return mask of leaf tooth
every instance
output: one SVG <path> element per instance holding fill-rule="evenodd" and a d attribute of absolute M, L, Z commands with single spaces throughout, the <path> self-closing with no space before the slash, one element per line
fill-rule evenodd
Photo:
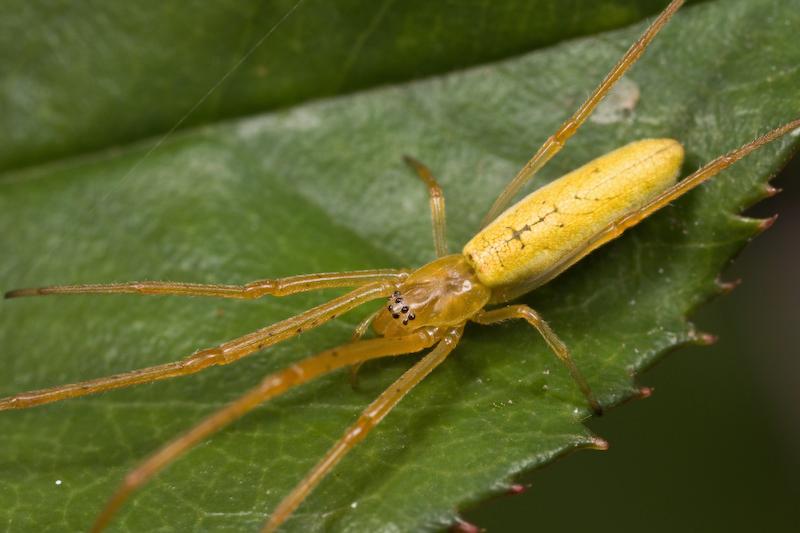
<path fill-rule="evenodd" d="M 449 528 L 450 533 L 479 533 L 484 530 L 478 526 L 466 521 L 459 517 L 457 517 L 455 523 L 451 525 L 450 530 Z"/>
<path fill-rule="evenodd" d="M 709 346 L 715 344 L 718 340 L 718 336 L 711 333 L 705 332 L 693 332 L 691 342 L 699 346 Z"/>
<path fill-rule="evenodd" d="M 764 193 L 766 198 L 772 197 L 782 192 L 782 188 L 777 188 L 769 184 L 767 184 L 764 189 Z"/>
<path fill-rule="evenodd" d="M 639 399 L 643 399 L 648 398 L 653 394 L 654 390 L 654 388 L 644 386 L 646 387 L 639 387 L 637 392 L 638 396 Z"/>
<path fill-rule="evenodd" d="M 596 436 L 592 436 L 589 440 L 582 448 L 601 451 L 605 451 L 609 449 L 609 444 L 606 440 Z"/>
<path fill-rule="evenodd" d="M 506 495 L 518 495 L 523 493 L 527 491 L 528 486 L 518 483 L 512 483 L 506 490 Z"/>
<path fill-rule="evenodd" d="M 741 284 L 742 280 L 741 277 L 731 281 L 723 281 L 717 276 L 715 283 L 721 294 L 728 294 Z"/>
<path fill-rule="evenodd" d="M 771 217 L 758 220 L 758 229 L 760 233 L 768 229 L 774 224 L 778 217 L 778 214 L 776 214 Z"/>

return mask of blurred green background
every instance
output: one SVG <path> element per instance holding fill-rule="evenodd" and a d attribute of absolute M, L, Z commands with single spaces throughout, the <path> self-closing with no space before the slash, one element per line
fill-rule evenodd
<path fill-rule="evenodd" d="M 291 105 L 296 102 L 425 76 L 514 55 L 566 39 L 627 25 L 662 8 L 662 0 L 476 1 L 431 3 L 417 0 L 386 5 L 356 0 L 335 3 L 307 0 L 255 54 L 274 69 L 268 73 L 242 65 L 201 107 L 193 108 L 267 28 L 296 5 L 294 1 L 255 2 L 251 1 L 114 4 L 86 1 L 79 4 L 14 0 L 5 4 L 0 33 L 0 168 L 13 169 L 94 153 L 166 132 L 188 112 L 187 127 Z M 726 280 L 743 279 L 743 285 L 699 310 L 693 319 L 700 329 L 720 336 L 716 346 L 682 348 L 639 378 L 641 384 L 656 388 L 652 398 L 622 406 L 589 425 L 612 444 L 610 451 L 576 453 L 520 480 L 531 487 L 524 495 L 495 499 L 465 513 L 467 519 L 492 531 L 573 531 L 581 527 L 601 531 L 715 531 L 796 530 L 800 524 L 796 508 L 800 495 L 800 359 L 797 346 L 800 339 L 800 289 L 796 277 L 800 269 L 800 165 L 796 160 L 774 184 L 786 192 L 755 207 L 749 214 L 760 217 L 781 213 L 774 227 L 753 242 L 722 277 Z M 352 64 L 349 53 L 363 26 L 375 23 L 379 39 L 366 44 L 367 53 Z M 441 28 L 453 23 L 464 31 L 442 40 L 440 32 L 419 32 L 419 28 Z M 65 98 L 64 85 L 83 96 Z M 325 9 L 325 16 L 314 18 L 305 14 Z M 215 34 L 213 48 L 202 39 Z"/>

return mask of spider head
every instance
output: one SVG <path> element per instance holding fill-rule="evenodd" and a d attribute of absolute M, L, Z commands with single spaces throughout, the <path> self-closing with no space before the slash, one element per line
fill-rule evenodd
<path fill-rule="evenodd" d="M 411 330 L 426 326 L 447 326 L 460 324 L 466 321 L 486 304 L 490 295 L 490 290 L 480 283 L 469 265 L 462 255 L 451 255 L 436 260 L 413 272 L 397 290 L 389 298 L 386 307 L 378 314 L 373 322 L 374 329 L 381 335 L 401 335 Z"/>

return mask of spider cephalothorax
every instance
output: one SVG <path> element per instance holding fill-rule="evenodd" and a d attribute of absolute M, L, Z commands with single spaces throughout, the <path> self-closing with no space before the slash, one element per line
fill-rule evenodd
<path fill-rule="evenodd" d="M 398 335 L 427 326 L 450 326 L 464 322 L 486 305 L 490 296 L 490 290 L 478 280 L 473 269 L 460 253 L 439 258 L 411 273 L 408 277 L 389 298 L 389 303 L 375 317 L 373 327 L 380 335 Z"/>

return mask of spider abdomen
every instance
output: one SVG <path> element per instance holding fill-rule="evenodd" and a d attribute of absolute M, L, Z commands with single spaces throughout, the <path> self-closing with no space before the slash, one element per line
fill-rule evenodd
<path fill-rule="evenodd" d="M 654 197 L 674 184 L 683 160 L 684 152 L 680 143 L 671 139 L 647 139 L 628 144 L 594 160 L 535 191 L 505 211 L 466 244 L 463 253 L 483 284 L 493 289 L 523 285 L 527 291 L 546 282 L 561 270 L 550 275 L 563 260 L 578 254 L 578 259 L 595 248 L 590 245 L 592 237 L 613 222 L 637 210 Z"/>

